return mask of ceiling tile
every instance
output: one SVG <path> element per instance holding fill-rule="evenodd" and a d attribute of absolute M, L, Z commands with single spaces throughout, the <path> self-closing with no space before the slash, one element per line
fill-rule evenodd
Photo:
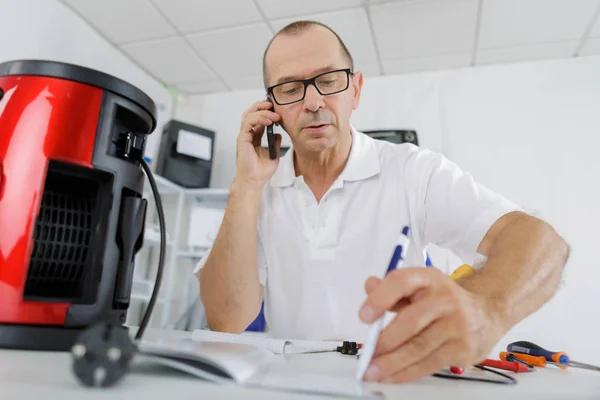
<path fill-rule="evenodd" d="M 101 33 L 105 37 L 112 42 L 119 44 L 141 40 L 161 38 L 177 34 L 169 24 L 152 5 L 148 0 L 104 0 L 100 1 L 90 0 L 61 0 L 70 7 Z"/>
<path fill-rule="evenodd" d="M 356 7 L 362 5 L 362 0 L 305 0 L 301 1 L 283 0 L 256 0 L 265 15 L 268 19 L 273 19 L 318 13 L 339 9 Z"/>
<path fill-rule="evenodd" d="M 381 74 L 379 63 L 373 63 L 369 64 L 365 64 L 359 68 L 355 69 L 362 72 L 365 77 L 370 77 L 382 75 Z"/>
<path fill-rule="evenodd" d="M 600 15 L 597 15 L 595 23 L 591 31 L 589 36 L 592 37 L 600 37 Z"/>
<path fill-rule="evenodd" d="M 177 87 L 182 91 L 189 94 L 195 94 L 228 91 L 228 87 L 219 80 L 212 80 L 199 83 L 178 84 Z"/>
<path fill-rule="evenodd" d="M 586 42 L 581 52 L 582 57 L 583 56 L 596 55 L 600 55 L 600 38 L 589 38 Z"/>
<path fill-rule="evenodd" d="M 152 0 L 156 5 L 173 24 L 183 33 L 206 31 L 211 29 L 250 23 L 263 20 L 253 0 L 227 0 L 209 1 L 187 0 Z"/>
<path fill-rule="evenodd" d="M 539 60 L 557 58 L 564 58 L 571 57 L 574 53 L 578 45 L 578 41 L 567 41 L 561 42 L 544 43 L 535 45 L 505 48 L 489 49 L 482 49 L 477 52 L 476 60 L 476 64 L 480 65 L 498 63 L 515 62 Z"/>
<path fill-rule="evenodd" d="M 262 76 L 258 75 L 259 76 L 241 77 L 227 78 L 225 79 L 227 83 L 231 88 L 233 90 L 261 89 L 264 89 L 264 86 Z"/>
<path fill-rule="evenodd" d="M 465 0 L 461 1 L 396 2 L 370 6 L 372 23 L 380 54 L 382 59 L 414 58 L 448 53 L 465 52 L 470 51 L 473 47 L 478 5 L 477 1 Z"/>
<path fill-rule="evenodd" d="M 483 4 L 478 48 L 489 48 L 525 45 L 556 41 L 580 40 L 598 4 L 598 0 L 551 0 L 486 0 Z"/>
<path fill-rule="evenodd" d="M 472 55 L 469 51 L 463 53 L 447 54 L 443 55 L 414 58 L 409 58 L 383 61 L 383 67 L 385 75 L 437 70 L 450 69 L 466 67 L 470 66 Z"/>
<path fill-rule="evenodd" d="M 265 23 L 254 25 L 208 32 L 186 36 L 190 42 L 208 64 L 225 77 L 258 76 L 262 74 L 262 59 L 263 53 L 272 35 Z"/>
<path fill-rule="evenodd" d="M 184 39 L 178 38 L 165 39 L 122 46 L 123 51 L 152 74 L 166 83 L 199 82 L 215 79 L 218 79 L 214 74 L 202 61 L 194 52 L 192 48 L 186 43 Z"/>
<path fill-rule="evenodd" d="M 362 69 L 377 63 L 377 58 L 366 12 L 363 8 L 359 8 L 349 10 L 308 16 L 307 18 L 323 23 L 330 27 L 341 37 L 355 61 L 355 65 L 357 69 Z M 272 22 L 273 29 L 278 30 L 294 20 L 295 19 L 283 19 Z"/>

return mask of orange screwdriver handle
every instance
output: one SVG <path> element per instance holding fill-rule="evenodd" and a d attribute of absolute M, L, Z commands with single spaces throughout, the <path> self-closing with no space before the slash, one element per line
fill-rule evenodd
<path fill-rule="evenodd" d="M 569 360 L 569 357 L 567 353 L 565 352 L 556 352 L 552 354 L 552 357 L 551 357 L 554 362 L 558 364 L 565 364 L 564 360 Z"/>
<path fill-rule="evenodd" d="M 518 353 L 504 352 L 500 352 L 499 358 L 504 361 L 507 361 L 507 356 L 512 353 L 517 358 L 530 364 L 537 367 L 545 368 L 547 364 L 546 359 L 541 356 L 538 357 L 525 354 Z"/>

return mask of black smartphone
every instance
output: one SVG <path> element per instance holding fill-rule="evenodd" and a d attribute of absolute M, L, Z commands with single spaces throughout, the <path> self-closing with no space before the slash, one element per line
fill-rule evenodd
<path fill-rule="evenodd" d="M 268 145 L 270 159 L 274 160 L 276 157 L 275 139 L 273 131 L 273 124 L 266 126 L 266 130 Z M 267 97 L 266 101 L 270 101 L 271 100 Z"/>

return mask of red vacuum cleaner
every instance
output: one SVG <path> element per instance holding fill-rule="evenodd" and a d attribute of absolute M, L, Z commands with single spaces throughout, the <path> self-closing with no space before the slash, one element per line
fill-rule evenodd
<path fill-rule="evenodd" d="M 52 350 L 70 350 L 78 337 L 87 329 L 99 324 L 122 329 L 130 302 L 135 255 L 142 246 L 147 202 L 143 197 L 144 172 L 157 198 L 156 184 L 143 157 L 147 137 L 156 127 L 156 106 L 149 96 L 129 83 L 101 72 L 75 65 L 41 60 L 22 60 L 0 64 L 0 348 Z M 164 259 L 164 244 L 163 240 L 157 281 L 139 332 L 140 336 L 147 324 L 159 288 Z M 161 234 L 164 239 L 164 216 L 160 205 Z"/>

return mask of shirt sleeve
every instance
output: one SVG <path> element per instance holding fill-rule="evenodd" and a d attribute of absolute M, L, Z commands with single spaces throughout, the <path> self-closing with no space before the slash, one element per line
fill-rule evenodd
<path fill-rule="evenodd" d="M 420 240 L 424 243 L 432 243 L 451 250 L 465 263 L 472 265 L 482 256 L 476 252 L 485 235 L 495 222 L 504 215 L 510 212 L 524 210 L 511 201 L 474 180 L 471 174 L 463 170 L 456 164 L 440 154 L 413 146 L 410 151 L 405 167 L 405 182 L 407 182 L 407 193 L 412 220 L 418 220 Z"/>
<path fill-rule="evenodd" d="M 261 285 L 265 286 L 267 281 L 267 266 L 262 241 L 259 234 L 257 242 L 257 253 L 258 263 L 257 261 L 259 280 Z M 206 253 L 206 254 L 196 265 L 193 271 L 193 274 L 196 275 L 204 266 L 208 257 L 208 255 L 212 250 L 212 246 Z"/>

